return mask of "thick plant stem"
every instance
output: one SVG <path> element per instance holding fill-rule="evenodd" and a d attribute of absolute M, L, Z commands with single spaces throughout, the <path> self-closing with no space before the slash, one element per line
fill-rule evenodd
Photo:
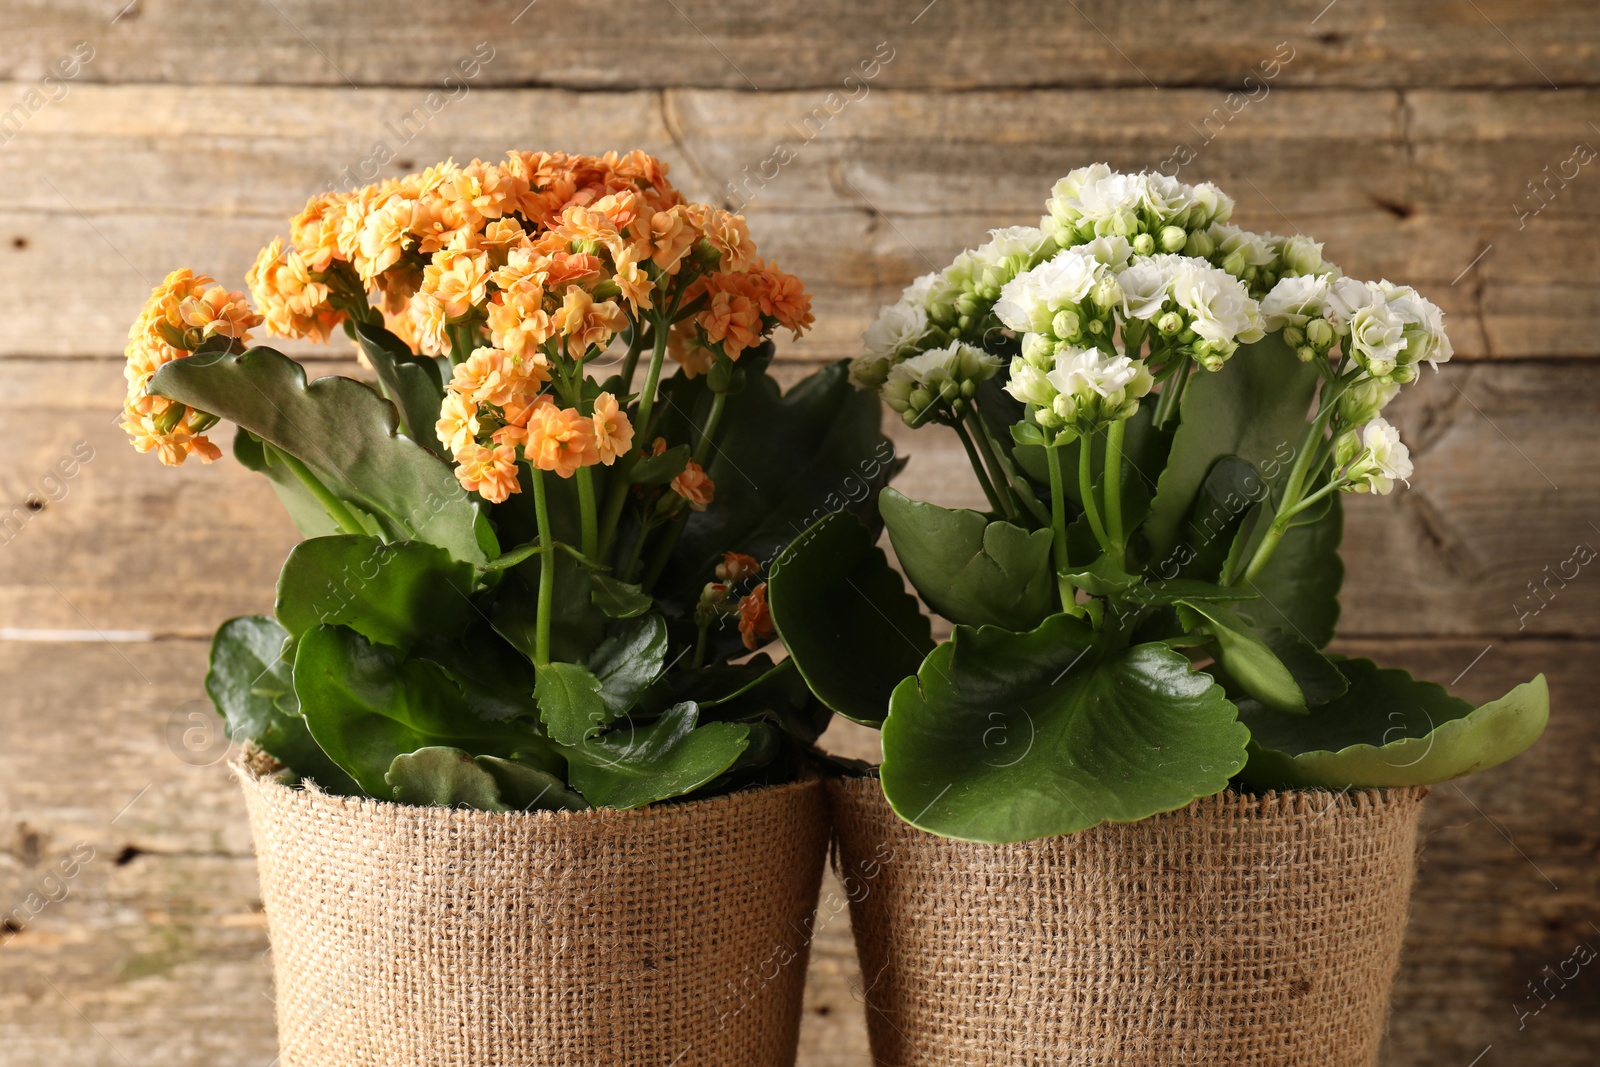
<path fill-rule="evenodd" d="M 550 635 L 552 619 L 555 576 L 555 557 L 543 471 L 534 468 L 532 474 L 537 526 L 541 549 L 534 663 L 537 668 L 550 662 Z"/>
<path fill-rule="evenodd" d="M 670 326 L 665 318 L 654 322 L 654 341 L 651 360 L 639 399 L 638 417 L 635 424 L 638 443 L 636 447 L 642 448 L 650 430 L 652 414 L 666 351 Z"/>
<path fill-rule="evenodd" d="M 1014 523 L 1018 517 L 1018 511 L 1009 484 L 1003 480 L 1004 469 L 993 448 L 983 427 L 979 425 L 977 431 L 973 436 L 977 447 L 982 456 L 987 467 L 991 472 L 998 472 L 1002 477 L 993 479 L 994 488 L 1000 500 L 1006 518 Z M 968 410 L 974 422 L 981 423 L 981 417 L 974 407 Z"/>
<path fill-rule="evenodd" d="M 1085 512 L 1097 541 L 1105 552 L 1112 553 L 1113 549 L 1103 525 L 1093 489 L 1092 468 L 1092 439 L 1085 436 L 1079 438 L 1080 450 L 1079 475 L 1080 491 Z"/>
<path fill-rule="evenodd" d="M 727 401 L 727 394 L 722 392 L 713 393 L 712 406 L 701 432 L 693 454 L 694 461 L 703 467 L 706 463 L 709 452 L 714 442 L 714 434 L 723 415 Z"/>
<path fill-rule="evenodd" d="M 1323 437 L 1327 424 L 1335 409 L 1339 391 L 1332 382 L 1326 388 L 1321 409 L 1312 421 L 1295 462 L 1285 483 L 1277 512 L 1243 573 L 1225 584 L 1232 585 L 1254 581 L 1270 559 L 1277 546 L 1288 531 L 1288 521 L 1301 503 L 1300 496 L 1316 459 L 1322 453 Z"/>
<path fill-rule="evenodd" d="M 1159 395 L 1153 421 L 1155 429 L 1165 429 L 1177 412 L 1189 378 L 1189 368 L 1186 360 L 1174 372 Z"/>
<path fill-rule="evenodd" d="M 983 435 L 989 446 L 989 450 L 998 460 L 1001 473 L 1010 489 L 1012 498 L 1022 507 L 1027 509 L 1041 525 L 1046 525 L 1052 520 L 1017 470 L 1015 465 L 1001 441 L 991 433 L 987 423 L 974 404 L 971 413 L 979 434 Z"/>
<path fill-rule="evenodd" d="M 1123 526 L 1121 482 L 1123 462 L 1123 444 L 1126 427 L 1126 421 L 1118 421 L 1111 424 L 1107 431 L 1105 487 L 1105 514 L 1106 532 L 1115 551 L 1121 556 L 1126 547 Z"/>
<path fill-rule="evenodd" d="M 1082 616 L 1083 610 L 1076 602 L 1076 590 L 1064 576 L 1069 566 L 1066 520 L 1065 484 L 1058 450 L 1050 445 L 1046 450 L 1051 486 L 1052 507 L 1053 559 L 1059 599 L 1063 611 L 1078 616 Z"/>
<path fill-rule="evenodd" d="M 593 472 L 591 467 L 580 467 L 576 473 L 580 510 L 580 543 L 582 554 L 592 562 L 599 563 L 599 545 L 596 497 L 593 480 Z"/>
<path fill-rule="evenodd" d="M 1007 513 L 989 477 L 982 460 L 970 435 L 960 420 L 950 423 L 961 441 L 967 453 L 970 463 L 993 512 L 1003 514 Z"/>
<path fill-rule="evenodd" d="M 273 459 L 284 464 L 320 503 L 343 533 L 350 534 L 366 534 L 367 532 L 341 499 L 317 478 L 301 460 L 276 446 L 263 442 L 266 449 L 270 450 Z"/>

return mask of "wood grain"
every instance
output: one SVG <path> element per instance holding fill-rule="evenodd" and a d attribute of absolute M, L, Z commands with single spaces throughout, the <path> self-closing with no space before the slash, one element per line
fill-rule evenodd
<path fill-rule="evenodd" d="M 0 177 L 13 195 L 0 216 L 0 316 L 14 327 L 0 337 L 0 356 L 106 356 L 117 351 L 148 288 L 176 265 L 190 265 L 237 286 L 255 254 L 314 191 L 339 184 L 383 143 L 391 160 L 368 175 L 401 173 L 442 157 L 496 156 L 512 144 L 590 150 L 633 144 L 665 156 L 686 192 L 746 209 L 763 252 L 805 278 L 815 293 L 819 325 L 807 345 L 824 356 L 852 355 L 876 310 L 916 275 L 940 267 L 995 226 L 1035 222 L 1054 179 L 1076 165 L 1102 159 L 1126 168 L 1161 167 L 1183 143 L 1198 153 L 1180 176 L 1218 181 L 1239 199 L 1238 222 L 1259 229 L 1313 234 L 1350 274 L 1412 282 L 1442 305 L 1460 358 L 1590 357 L 1600 353 L 1592 321 L 1600 309 L 1600 247 L 1592 240 L 1600 183 L 1581 167 L 1570 182 L 1559 178 L 1578 140 L 1600 140 L 1586 125 L 1600 92 L 1418 93 L 1316 89 L 1271 91 L 1219 126 L 1210 118 L 1227 98 L 1216 90 L 1152 89 L 937 93 L 877 89 L 816 120 L 817 93 L 484 91 L 470 93 L 402 143 L 395 125 L 418 104 L 415 89 L 342 90 L 333 108 L 320 88 L 228 86 L 200 93 L 174 86 L 85 86 L 35 115 L 0 159 Z M 53 302 L 35 298 L 41 271 L 75 279 Z"/>
<path fill-rule="evenodd" d="M 498 51 L 479 77 L 487 83 L 595 88 L 710 86 L 754 91 L 836 86 L 880 42 L 889 41 L 897 56 L 881 77 L 898 85 L 952 89 L 979 87 L 1237 85 L 1285 40 L 1301 50 L 1280 78 L 1293 84 L 1510 86 L 1593 84 L 1594 29 L 1582 0 L 1527 5 L 1505 0 L 1466 1 L 1296 0 L 1292 3 L 1158 0 L 1137 5 L 1089 0 L 1063 6 L 1004 0 L 977 5 L 935 0 L 896 5 L 690 0 L 664 5 L 643 0 L 617 0 L 598 21 L 590 5 L 560 0 L 501 0 L 448 7 L 417 2 L 329 5 L 297 0 L 225 8 L 189 0 L 127 4 L 119 0 L 71 0 L 7 12 L 8 48 L 0 73 L 35 78 L 74 43 L 88 38 L 98 51 L 83 77 L 120 82 L 438 85 L 460 59 L 487 39 Z"/>

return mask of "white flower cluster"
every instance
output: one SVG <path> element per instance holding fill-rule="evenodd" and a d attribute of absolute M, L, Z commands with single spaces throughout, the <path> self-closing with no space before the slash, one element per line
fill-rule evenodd
<path fill-rule="evenodd" d="M 1436 366 L 1452 357 L 1440 310 L 1409 287 L 1345 278 L 1310 237 L 1253 233 L 1229 224 L 1234 202 L 1212 184 L 1188 185 L 1158 173 L 1123 174 L 1099 163 L 1073 171 L 1056 184 L 1040 226 L 993 230 L 988 243 L 959 255 L 947 269 L 918 278 L 869 328 L 851 376 L 858 386 L 882 390 L 886 401 L 910 421 L 926 419 L 924 399 L 957 414 L 981 381 L 993 374 L 984 351 L 1021 352 L 1011 363 L 1008 392 L 1025 403 L 1037 426 L 1055 435 L 1088 433 L 1134 413 L 1159 369 L 1164 380 L 1177 381 L 1189 359 L 1215 372 L 1242 346 L 1277 333 L 1302 361 L 1320 360 L 1341 386 L 1333 427 L 1350 488 L 1386 492 L 1410 473 L 1409 455 L 1380 413 L 1402 384 L 1413 381 L 1423 361 Z"/>
<path fill-rule="evenodd" d="M 1146 364 L 1119 352 L 1112 353 L 1096 348 L 1063 346 L 1049 356 L 1048 361 L 1020 356 L 1012 362 L 1006 391 L 1029 408 L 1033 422 L 1059 442 L 1070 441 L 1074 436 L 1092 434 L 1101 427 L 1130 417 L 1137 411 L 1140 399 L 1149 393 L 1155 382 Z"/>
<path fill-rule="evenodd" d="M 1351 481 L 1350 489 L 1357 492 L 1372 492 L 1384 496 L 1391 491 L 1395 480 L 1407 481 L 1414 472 L 1408 449 L 1400 439 L 1397 430 L 1380 416 L 1375 416 L 1360 430 L 1349 430 L 1336 440 L 1334 455 L 1336 465 L 1344 470 L 1344 477 Z"/>
<path fill-rule="evenodd" d="M 1118 236 L 1129 239 L 1137 253 L 1146 256 L 1158 250 L 1170 253 L 1184 252 L 1192 234 L 1227 220 L 1233 211 L 1233 201 L 1210 183 L 1191 186 L 1159 173 L 1122 174 L 1102 163 L 1074 170 L 1055 184 L 1040 228 L 1062 248 L 1083 243 L 1097 237 Z M 1205 255 L 1192 248 L 1190 254 Z"/>
<path fill-rule="evenodd" d="M 865 352 L 852 363 L 851 380 L 861 388 L 882 388 L 892 367 L 926 349 L 943 346 L 957 339 L 980 340 L 989 323 L 989 310 L 1007 282 L 1056 250 L 1054 245 L 1038 227 L 1013 227 L 991 231 L 990 240 L 980 247 L 960 253 L 946 269 L 920 277 L 904 290 L 898 302 L 884 306 L 864 337 Z"/>
<path fill-rule="evenodd" d="M 1284 277 L 1260 304 L 1269 331 L 1282 331 L 1286 340 L 1307 361 L 1326 353 L 1336 341 L 1375 381 L 1398 385 L 1415 380 L 1418 364 L 1425 361 L 1434 367 L 1450 359 L 1454 350 L 1445 332 L 1440 309 L 1410 288 L 1383 281 L 1370 283 L 1336 275 Z"/>
<path fill-rule="evenodd" d="M 1002 366 L 1002 359 L 967 343 L 955 341 L 941 348 L 929 350 L 895 364 L 887 373 L 881 396 L 886 405 L 901 415 L 909 425 L 917 426 L 947 411 L 958 418 L 975 395 L 979 384 L 995 376 Z"/>

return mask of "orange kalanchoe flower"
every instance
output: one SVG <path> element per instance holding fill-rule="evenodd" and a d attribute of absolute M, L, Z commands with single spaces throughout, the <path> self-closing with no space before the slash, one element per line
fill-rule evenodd
<path fill-rule="evenodd" d="M 260 254 L 245 278 L 252 295 L 264 318 L 268 332 L 276 336 L 326 341 L 332 329 L 346 317 L 329 304 L 330 290 L 326 284 L 314 280 L 312 267 L 298 250 L 284 251 L 282 239 L 275 239 Z"/>
<path fill-rule="evenodd" d="M 775 629 L 767 599 L 767 583 L 763 582 L 755 587 L 749 594 L 741 598 L 738 604 L 739 621 L 738 626 L 744 646 L 753 652 L 773 636 Z"/>
<path fill-rule="evenodd" d="M 578 468 L 599 463 L 600 456 L 595 437 L 593 421 L 574 409 L 563 409 L 552 404 L 535 407 L 527 427 L 526 459 L 537 469 L 554 472 L 564 479 L 572 477 Z"/>
<path fill-rule="evenodd" d="M 207 462 L 220 458 L 220 450 L 196 428 L 215 419 L 163 397 L 149 394 L 148 383 L 162 365 L 186 357 L 207 338 L 225 336 L 241 346 L 249 341 L 249 329 L 262 323 L 262 317 L 250 311 L 242 293 L 228 291 L 186 268 L 171 272 L 153 292 L 129 332 L 129 342 L 125 349 L 127 386 L 122 427 L 129 434 L 134 448 L 141 453 L 155 452 L 165 465 L 180 465 L 192 454 Z"/>
<path fill-rule="evenodd" d="M 471 443 L 457 455 L 458 465 L 456 472 L 459 483 L 469 491 L 476 491 L 486 500 L 492 503 L 501 503 L 519 488 L 515 447 L 510 444 L 496 444 L 493 448 Z"/>
<path fill-rule="evenodd" d="M 704 511 L 714 501 L 715 485 L 712 479 L 707 476 L 700 464 L 690 459 L 684 470 L 673 479 L 670 485 L 671 490 L 686 501 L 694 511 Z"/>
<path fill-rule="evenodd" d="M 602 392 L 596 398 L 593 405 L 593 433 L 600 462 L 608 466 L 631 448 L 634 430 L 628 417 L 615 397 L 607 392 Z"/>
<path fill-rule="evenodd" d="M 721 581 L 727 583 L 736 583 L 759 574 L 762 565 L 753 557 L 733 551 L 724 552 L 723 560 L 715 567 L 715 575 Z"/>

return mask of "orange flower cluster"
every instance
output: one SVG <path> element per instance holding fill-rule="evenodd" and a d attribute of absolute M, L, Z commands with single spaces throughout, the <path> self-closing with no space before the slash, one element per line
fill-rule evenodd
<path fill-rule="evenodd" d="M 439 439 L 453 453 L 458 465 L 455 472 L 462 486 L 497 504 L 520 490 L 517 450 L 533 467 L 569 478 L 580 468 L 598 463 L 611 464 L 631 447 L 634 429 L 615 396 L 602 392 L 593 400 L 591 414 L 560 407 L 542 388 L 550 379 L 549 364 L 540 353 L 528 357 L 484 346 L 456 366 L 435 428 Z"/>
<path fill-rule="evenodd" d="M 715 569 L 716 581 L 707 584 L 702 590 L 697 611 L 697 623 L 704 629 L 720 615 L 736 615 L 743 645 L 750 651 L 758 649 L 774 635 L 775 629 L 767 599 L 767 582 L 761 582 L 730 606 L 729 601 L 734 593 L 733 586 L 758 576 L 762 568 L 756 558 L 729 550 Z"/>
<path fill-rule="evenodd" d="M 673 353 L 693 374 L 709 367 L 717 350 L 734 359 L 778 325 L 800 334 L 812 324 L 809 298 L 798 280 L 758 258 L 742 216 L 685 201 L 667 180 L 665 164 L 638 151 L 597 157 L 559 153 L 511 152 L 502 163 L 441 164 L 349 193 L 331 192 L 314 197 L 294 220 L 288 247 L 279 239 L 263 250 L 249 275 L 250 288 L 272 334 L 326 340 L 331 329 L 375 298 L 389 329 L 417 350 L 450 355 L 463 338 L 530 360 L 553 343 L 575 357 L 603 347 L 645 312 L 659 309 L 660 291 L 681 274 L 687 284 L 675 297 L 682 308 L 701 301 L 695 313 L 672 327 Z"/>
<path fill-rule="evenodd" d="M 208 463 L 220 456 L 220 450 L 202 432 L 216 421 L 214 417 L 147 392 L 149 382 L 161 365 L 188 356 L 206 340 L 216 337 L 230 338 L 241 346 L 249 341 L 249 329 L 262 323 L 263 317 L 251 311 L 241 292 L 229 292 L 208 277 L 196 275 L 186 268 L 173 271 L 155 289 L 129 332 L 129 342 L 125 349 L 127 390 L 122 425 L 140 454 L 155 451 L 164 465 L 181 465 L 191 454 Z"/>

